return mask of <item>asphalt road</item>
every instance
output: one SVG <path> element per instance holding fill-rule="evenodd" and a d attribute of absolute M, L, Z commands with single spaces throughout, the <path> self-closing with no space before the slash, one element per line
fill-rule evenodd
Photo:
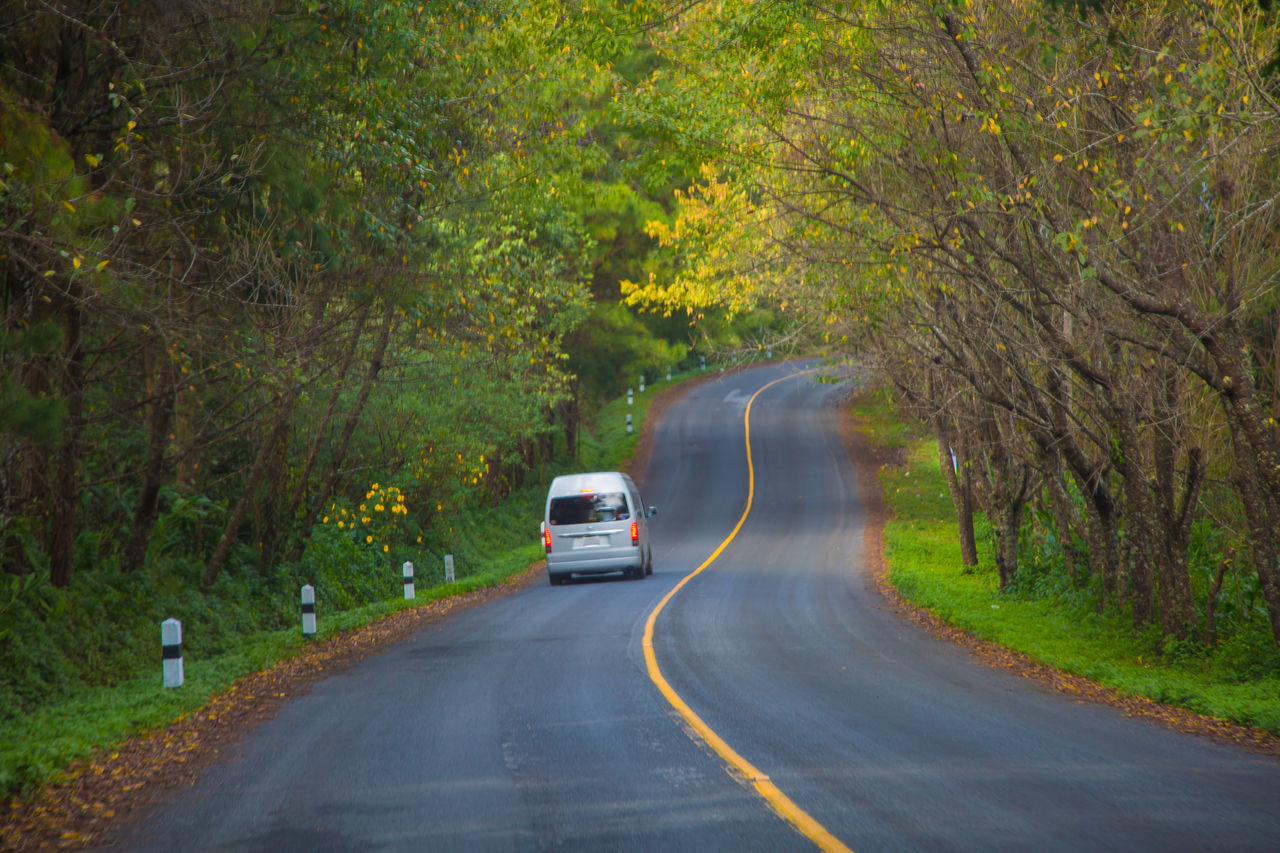
<path fill-rule="evenodd" d="M 1127 718 L 1114 708 L 1082 703 L 986 665 L 885 611 L 860 561 L 863 520 L 854 477 L 836 429 L 842 387 L 794 376 L 763 391 L 750 409 L 755 485 L 753 511 L 720 556 L 679 591 L 657 616 L 652 649 L 663 674 L 682 701 L 818 824 L 852 850 L 1280 850 L 1280 762 Z M 661 511 L 653 523 L 655 574 L 644 581 L 602 580 L 538 586 L 458 614 L 316 686 L 236 746 L 229 759 L 124 829 L 117 846 L 132 850 L 635 850 L 686 851 L 811 850 L 815 846 L 698 740 L 656 688 L 646 668 L 641 638 L 646 618 L 664 595 L 716 550 L 742 516 L 748 484 L 742 417 L 752 393 L 798 366 L 775 363 L 693 387 L 658 423 L 642 496 Z M 539 519 L 512 519 L 536 537 Z"/>

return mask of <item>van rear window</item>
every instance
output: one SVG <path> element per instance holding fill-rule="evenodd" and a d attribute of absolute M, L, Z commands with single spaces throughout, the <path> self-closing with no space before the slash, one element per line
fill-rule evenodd
<path fill-rule="evenodd" d="M 551 525 L 584 524 L 629 519 L 629 512 L 624 493 L 595 493 L 554 498 L 550 502 L 549 519 Z"/>

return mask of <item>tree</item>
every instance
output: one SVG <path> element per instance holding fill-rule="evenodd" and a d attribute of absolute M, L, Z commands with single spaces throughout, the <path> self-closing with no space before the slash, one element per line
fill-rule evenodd
<path fill-rule="evenodd" d="M 987 486 L 978 490 L 998 532 L 997 560 L 1006 586 L 1017 577 L 1021 510 L 1028 499 L 1044 500 L 1066 544 L 1080 534 L 1102 588 L 1127 600 L 1138 624 L 1154 617 L 1167 636 L 1188 637 L 1194 617 L 1187 558 L 1191 528 L 1206 515 L 1200 499 L 1211 471 L 1233 483 L 1246 548 L 1266 596 L 1273 635 L 1280 641 L 1275 502 L 1270 481 L 1280 434 L 1268 414 L 1273 386 L 1275 109 L 1264 80 L 1274 19 L 1253 3 L 1176 2 L 1138 8 L 1025 2 L 1009 4 L 811 7 L 791 17 L 747 3 L 681 8 L 657 32 L 664 49 L 690 67 L 676 88 L 733 103 L 744 120 L 731 129 L 716 175 L 681 204 L 684 218 L 754 235 L 754 262 L 785 270 L 789 258 L 812 316 L 827 315 L 840 339 L 870 341 L 870 354 L 938 430 L 940 446 L 951 432 L 979 436 L 972 461 Z M 700 231 L 676 236 L 693 258 L 685 268 L 712 285 L 698 291 L 688 273 L 638 289 L 637 297 L 672 306 L 715 300 L 716 258 Z M 766 275 L 731 289 L 726 299 L 777 298 L 788 289 Z M 707 219 L 704 197 L 744 199 L 736 214 Z"/>

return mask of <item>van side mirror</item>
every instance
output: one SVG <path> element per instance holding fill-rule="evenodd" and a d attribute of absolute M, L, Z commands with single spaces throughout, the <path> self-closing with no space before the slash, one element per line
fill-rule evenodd
<path fill-rule="evenodd" d="M 647 508 L 647 517 L 653 517 L 657 515 L 657 509 L 654 505 Z"/>

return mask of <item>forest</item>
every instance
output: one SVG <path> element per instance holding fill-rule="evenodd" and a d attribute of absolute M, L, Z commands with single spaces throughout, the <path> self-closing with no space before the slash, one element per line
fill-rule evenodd
<path fill-rule="evenodd" d="M 695 5 L 678 11 L 655 41 L 672 69 L 647 84 L 656 111 L 687 117 L 696 92 L 724 93 L 715 111 L 697 114 L 702 137 L 724 139 L 680 198 L 676 217 L 647 229 L 661 245 L 681 254 L 675 274 L 625 282 L 629 302 L 661 308 L 751 304 L 763 298 L 821 320 L 829 337 L 876 365 L 906 410 L 935 434 L 966 565 L 978 566 L 978 546 L 990 547 L 1004 591 L 1080 599 L 1126 614 L 1136 631 L 1156 630 L 1165 654 L 1189 654 L 1224 643 L 1240 644 L 1243 667 L 1275 668 L 1280 618 L 1280 249 L 1276 204 L 1280 186 L 1280 29 L 1268 2 L 967 2 L 760 4 Z M 975 516 L 989 535 L 975 538 Z"/>
<path fill-rule="evenodd" d="M 635 35 L 610 31 L 611 9 L 566 20 L 559 4 L 330 2 L 56 2 L 6 3 L 0 11 L 0 493 L 0 705 L 7 716 L 88 685 L 114 683 L 148 657 L 156 624 L 176 609 L 210 625 L 215 650 L 242 632 L 290 623 L 300 583 L 317 583 L 331 609 L 367 599 L 375 575 L 406 560 L 433 566 L 455 549 L 458 514 L 482 510 L 543 475 L 550 459 L 576 456 L 581 410 L 693 357 L 743 347 L 775 325 L 767 312 L 711 313 L 701 327 L 621 307 L 618 282 L 649 264 L 644 224 L 660 218 L 691 173 L 624 110 L 617 97 L 656 57 Z"/>
<path fill-rule="evenodd" d="M 575 454 L 589 426 L 581 415 L 636 381 L 699 358 L 769 349 L 849 354 L 876 368 L 907 415 L 934 432 L 968 566 L 988 548 L 1005 591 L 1085 600 L 1156 634 L 1168 655 L 1237 647 L 1241 677 L 1280 670 L 1280 179 L 1280 21 L 1265 0 L 833 2 L 293 1 L 32 0 L 0 6 L 0 665 L 0 718 L 132 673 L 167 603 L 181 601 L 224 638 L 293 620 L 297 584 L 326 573 L 335 605 L 368 597 L 373 568 L 439 560 L 463 514 L 492 507 Z"/>

